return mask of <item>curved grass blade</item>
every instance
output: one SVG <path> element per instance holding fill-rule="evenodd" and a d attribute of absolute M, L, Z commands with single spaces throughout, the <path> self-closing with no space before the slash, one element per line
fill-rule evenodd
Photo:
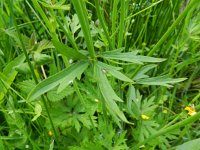
<path fill-rule="evenodd" d="M 73 65 L 68 68 L 67 68 L 52 76 L 44 80 L 37 85 L 36 86 L 29 94 L 27 99 L 29 100 L 33 100 L 45 93 L 54 88 L 64 81 L 70 81 L 75 79 L 77 77 L 81 75 L 88 66 L 88 63 L 86 62 L 80 62 Z M 67 82 L 65 83 L 68 84 Z"/>
<path fill-rule="evenodd" d="M 95 53 L 94 49 L 93 42 L 90 31 L 88 18 L 87 16 L 87 12 L 85 4 L 85 2 L 81 0 L 73 0 L 72 2 L 75 9 L 77 13 L 81 26 L 85 39 L 88 51 L 89 51 L 90 57 L 94 58 L 95 57 Z"/>
<path fill-rule="evenodd" d="M 69 59 L 78 60 L 82 59 L 86 59 L 87 57 L 80 52 L 71 48 L 66 45 L 62 43 L 57 40 L 54 39 L 52 40 L 53 44 L 59 53 L 63 54 L 65 56 Z"/>

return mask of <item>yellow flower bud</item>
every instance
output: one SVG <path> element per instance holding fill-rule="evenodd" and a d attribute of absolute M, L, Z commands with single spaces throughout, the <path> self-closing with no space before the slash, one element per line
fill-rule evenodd
<path fill-rule="evenodd" d="M 142 113 L 141 118 L 144 120 L 148 120 L 150 117 L 147 116 L 143 114 Z"/>

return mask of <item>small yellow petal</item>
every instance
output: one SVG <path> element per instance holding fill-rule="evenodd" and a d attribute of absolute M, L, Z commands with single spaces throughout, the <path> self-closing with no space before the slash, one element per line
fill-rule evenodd
<path fill-rule="evenodd" d="M 141 117 L 143 120 L 148 120 L 150 117 L 147 116 L 142 114 Z"/>
<path fill-rule="evenodd" d="M 189 115 L 192 116 L 196 114 L 196 112 L 194 106 L 195 105 L 193 105 L 185 107 L 185 110 L 187 110 Z"/>
<path fill-rule="evenodd" d="M 167 110 L 165 108 L 162 112 L 165 114 L 167 114 Z"/>
<path fill-rule="evenodd" d="M 197 113 L 195 112 L 189 112 L 188 114 L 191 116 L 195 115 Z"/>

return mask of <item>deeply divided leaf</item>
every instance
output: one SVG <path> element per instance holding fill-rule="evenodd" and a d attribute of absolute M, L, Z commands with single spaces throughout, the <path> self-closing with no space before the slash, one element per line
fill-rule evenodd
<path fill-rule="evenodd" d="M 36 86 L 29 94 L 28 97 L 29 100 L 33 100 L 45 93 L 59 85 L 61 82 L 74 80 L 76 77 L 83 73 L 86 68 L 87 68 L 88 64 L 87 62 L 81 62 L 74 64 L 68 68 L 67 68 L 48 78 L 44 80 L 37 85 Z M 68 84 L 68 82 L 65 83 Z"/>

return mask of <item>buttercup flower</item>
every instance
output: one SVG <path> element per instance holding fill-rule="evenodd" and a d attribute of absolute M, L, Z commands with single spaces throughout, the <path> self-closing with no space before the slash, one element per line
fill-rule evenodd
<path fill-rule="evenodd" d="M 150 117 L 147 116 L 143 114 L 142 113 L 141 118 L 144 120 L 148 120 Z"/>
<path fill-rule="evenodd" d="M 195 108 L 193 103 L 191 106 L 189 106 L 185 107 L 185 110 L 187 110 L 189 115 L 192 116 L 196 114 Z"/>

